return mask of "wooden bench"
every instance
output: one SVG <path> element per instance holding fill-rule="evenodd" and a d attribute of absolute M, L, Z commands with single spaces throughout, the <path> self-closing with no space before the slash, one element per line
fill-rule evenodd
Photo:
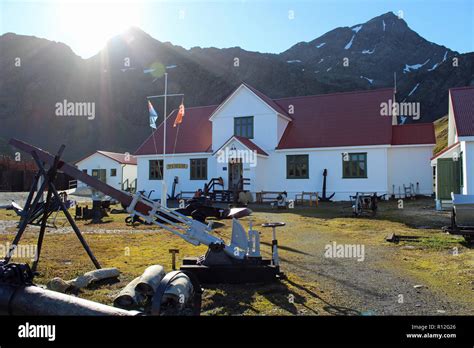
<path fill-rule="evenodd" d="M 305 197 L 307 197 L 307 199 L 309 202 L 309 206 L 313 206 L 313 202 L 317 208 L 318 204 L 318 200 L 319 194 L 318 192 L 307 192 L 303 191 L 302 193 L 299 193 L 295 195 L 295 203 L 303 205 L 305 201 Z"/>
<path fill-rule="evenodd" d="M 182 199 L 190 199 L 194 197 L 195 193 L 195 191 L 181 191 L 179 195 L 179 198 Z"/>
<path fill-rule="evenodd" d="M 256 201 L 257 203 L 272 202 L 277 200 L 278 195 L 279 195 L 284 191 L 262 191 L 260 192 L 256 192 Z"/>

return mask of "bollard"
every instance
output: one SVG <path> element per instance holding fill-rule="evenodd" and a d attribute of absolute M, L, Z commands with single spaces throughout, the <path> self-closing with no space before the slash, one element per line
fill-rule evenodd
<path fill-rule="evenodd" d="M 173 254 L 172 255 L 172 270 L 176 270 L 176 254 L 179 254 L 179 249 L 169 249 L 169 253 Z"/>

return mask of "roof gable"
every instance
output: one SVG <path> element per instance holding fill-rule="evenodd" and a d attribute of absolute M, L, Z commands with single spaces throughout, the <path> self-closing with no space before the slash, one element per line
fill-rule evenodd
<path fill-rule="evenodd" d="M 209 118 L 211 122 L 215 116 L 229 103 L 237 96 L 240 91 L 245 90 L 249 92 L 250 94 L 254 96 L 263 103 L 274 112 L 279 115 L 291 121 L 291 118 L 283 109 L 270 98 L 254 88 L 249 85 L 245 83 L 241 83 L 213 112 Z"/>
<path fill-rule="evenodd" d="M 214 154 L 218 153 L 220 150 L 234 141 L 236 141 L 242 145 L 244 147 L 252 151 L 255 151 L 258 155 L 267 156 L 268 156 L 268 153 L 267 153 L 261 148 L 252 141 L 250 139 L 243 137 L 233 135 L 235 136 L 230 137 L 221 147 L 214 152 Z"/>
<path fill-rule="evenodd" d="M 462 87 L 458 88 L 454 88 L 450 89 L 450 96 L 452 104 L 455 124 L 458 137 L 465 137 L 474 136 L 474 87 Z"/>

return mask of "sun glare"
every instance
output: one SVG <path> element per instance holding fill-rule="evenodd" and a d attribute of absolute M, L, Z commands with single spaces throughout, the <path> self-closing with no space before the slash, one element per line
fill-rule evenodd
<path fill-rule="evenodd" d="M 60 29 L 71 38 L 71 43 L 73 47 L 82 52 L 88 52 L 88 56 L 96 53 L 105 46 L 107 40 L 114 36 L 119 34 L 131 26 L 140 26 L 140 9 L 137 4 L 129 3 L 120 3 L 102 2 L 98 1 L 96 2 L 74 3 L 58 3 L 58 17 L 60 25 Z"/>

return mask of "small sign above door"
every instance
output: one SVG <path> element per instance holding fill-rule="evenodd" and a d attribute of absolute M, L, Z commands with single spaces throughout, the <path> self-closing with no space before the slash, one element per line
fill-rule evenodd
<path fill-rule="evenodd" d="M 167 164 L 167 169 L 187 169 L 188 167 L 188 165 L 186 164 L 174 163 L 172 164 Z"/>

